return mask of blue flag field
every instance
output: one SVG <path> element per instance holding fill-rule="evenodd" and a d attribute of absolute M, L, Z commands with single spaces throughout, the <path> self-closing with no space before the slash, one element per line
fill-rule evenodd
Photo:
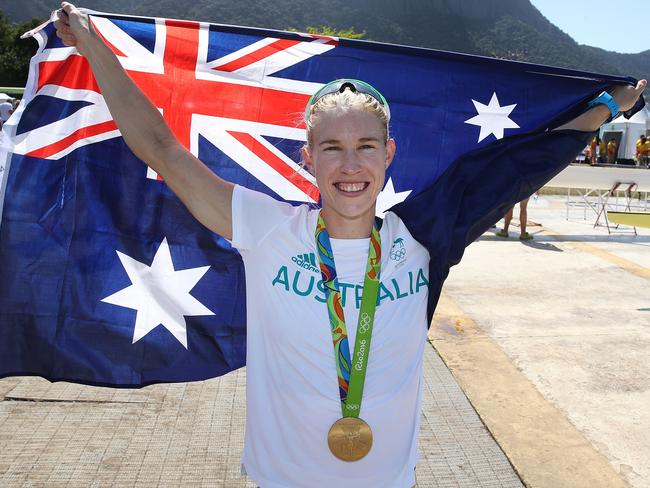
<path fill-rule="evenodd" d="M 587 102 L 614 85 L 635 83 L 633 79 L 430 50 L 338 38 L 191 22 L 95 13 L 91 21 L 134 81 L 159 109 L 179 140 L 222 178 L 293 203 L 319 203 L 316 180 L 300 166 L 299 148 L 306 142 L 302 115 L 309 96 L 325 83 L 338 78 L 359 78 L 377 87 L 389 101 L 397 152 L 378 202 L 378 217 L 392 207 L 431 255 L 429 300 L 432 313 L 450 266 L 460 261 L 464 248 L 501 217 L 511 205 L 534 192 L 572 160 L 592 135 L 549 130 L 585 111 Z M 223 374 L 245 365 L 246 319 L 245 277 L 240 255 L 226 241 L 197 222 L 158 176 L 132 154 L 120 136 L 85 59 L 60 43 L 50 22 L 32 34 L 38 43 L 23 101 L 4 128 L 0 158 L 0 376 L 31 375 L 90 384 L 135 387 L 153 383 L 200 380 Z"/>

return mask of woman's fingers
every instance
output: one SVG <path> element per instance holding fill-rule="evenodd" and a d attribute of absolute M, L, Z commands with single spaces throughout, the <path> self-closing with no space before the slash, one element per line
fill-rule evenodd
<path fill-rule="evenodd" d="M 65 15 L 69 15 L 75 11 L 76 11 L 76 7 L 72 4 L 68 2 L 62 2 L 61 5 L 61 9 Z"/>
<path fill-rule="evenodd" d="M 57 21 L 65 25 L 69 25 L 69 17 L 67 13 L 62 9 L 56 10 L 57 14 Z"/>
<path fill-rule="evenodd" d="M 72 33 L 69 25 L 67 16 L 58 11 L 58 19 L 54 23 L 56 31 L 56 35 L 62 40 L 65 45 L 70 46 L 74 46 L 76 43 L 76 38 Z"/>
<path fill-rule="evenodd" d="M 67 25 L 58 20 L 54 22 L 54 26 L 58 34 L 59 33 L 69 33 L 71 28 Z"/>
<path fill-rule="evenodd" d="M 74 5 L 67 2 L 62 2 L 62 6 L 59 12 L 59 17 L 63 23 L 70 26 L 72 30 L 73 29 L 77 29 L 84 26 L 81 21 L 82 14 Z"/>
<path fill-rule="evenodd" d="M 636 86 L 620 86 L 615 89 L 612 94 L 618 104 L 621 111 L 624 112 L 632 108 L 643 93 L 647 86 L 647 80 L 643 79 L 638 82 Z"/>
<path fill-rule="evenodd" d="M 57 12 L 57 18 L 54 23 L 57 30 L 57 36 L 62 39 L 65 45 L 76 47 L 80 54 L 84 55 L 85 47 L 92 36 L 92 30 L 86 14 L 78 10 L 73 4 L 66 2 L 61 2 L 61 8 Z"/>
<path fill-rule="evenodd" d="M 647 85 L 647 81 L 644 79 L 639 81 L 634 89 L 634 93 L 637 97 L 641 95 L 645 89 Z"/>
<path fill-rule="evenodd" d="M 76 38 L 71 34 L 62 32 L 58 30 L 56 32 L 56 36 L 60 38 L 66 46 L 75 46 L 76 44 Z"/>
<path fill-rule="evenodd" d="M 72 47 L 76 46 L 76 39 L 67 37 L 59 36 L 61 39 L 63 44 L 68 47 Z"/>

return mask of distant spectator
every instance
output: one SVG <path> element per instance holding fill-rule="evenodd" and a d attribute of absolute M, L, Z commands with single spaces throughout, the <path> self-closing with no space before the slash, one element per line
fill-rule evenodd
<path fill-rule="evenodd" d="M 527 210 L 528 198 L 519 202 L 520 210 L 519 214 L 520 228 L 520 240 L 532 240 L 533 236 L 526 231 L 527 221 Z M 514 205 L 506 214 L 504 217 L 504 228 L 496 234 L 498 237 L 502 237 L 507 238 L 509 235 L 509 226 L 513 217 L 514 209 Z"/>
<path fill-rule="evenodd" d="M 607 162 L 606 157 L 607 148 L 604 139 L 600 139 L 598 147 L 599 147 L 599 154 L 598 159 L 600 163 L 605 163 Z"/>
<path fill-rule="evenodd" d="M 646 151 L 646 147 L 648 142 L 645 135 L 641 135 L 636 142 L 636 162 L 637 166 L 646 166 L 646 160 L 647 156 Z"/>
<path fill-rule="evenodd" d="M 8 120 L 10 116 L 13 112 L 13 104 L 11 103 L 12 99 L 8 99 L 1 103 L 0 104 L 0 127 Z"/>
<path fill-rule="evenodd" d="M 643 164 L 646 168 L 650 166 L 650 137 L 646 137 L 645 140 L 645 144 L 644 144 L 642 149 L 643 153 Z"/>
<path fill-rule="evenodd" d="M 593 165 L 597 163 L 597 154 L 598 142 L 598 138 L 597 136 L 592 139 L 592 140 L 589 147 L 590 147 L 590 163 Z"/>
<path fill-rule="evenodd" d="M 607 144 L 607 161 L 609 164 L 613 164 L 617 161 L 617 156 L 618 144 L 616 140 L 612 138 Z"/>

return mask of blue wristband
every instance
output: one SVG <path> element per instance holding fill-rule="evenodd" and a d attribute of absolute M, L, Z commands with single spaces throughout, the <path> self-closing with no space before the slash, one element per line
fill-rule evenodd
<path fill-rule="evenodd" d="M 591 108 L 597 105 L 602 104 L 608 107 L 610 111 L 612 119 L 613 117 L 614 119 L 619 112 L 619 105 L 608 92 L 604 91 L 597 97 L 589 102 L 588 107 Z"/>

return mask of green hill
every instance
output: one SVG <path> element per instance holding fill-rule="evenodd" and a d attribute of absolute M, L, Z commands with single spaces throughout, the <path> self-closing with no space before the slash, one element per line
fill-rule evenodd
<path fill-rule="evenodd" d="M 622 73 L 639 78 L 648 78 L 650 75 L 650 49 L 637 54 L 625 54 L 608 51 L 598 48 L 586 46 L 581 46 L 584 52 L 595 56 L 603 60 L 615 68 L 616 72 Z"/>
<path fill-rule="evenodd" d="M 551 23 L 527 0 L 401 0 L 330 0 L 326 2 L 310 0 L 201 0 L 189 3 L 172 0 L 86 0 L 83 5 L 96 10 L 141 15 L 201 20 L 225 24 L 243 25 L 285 30 L 291 28 L 304 31 L 310 26 L 328 25 L 338 30 L 352 28 L 357 32 L 366 32 L 366 38 L 378 41 L 410 45 L 511 59 L 611 74 L 631 75 L 639 78 L 650 76 L 650 51 L 637 54 L 621 54 L 578 44 L 569 36 Z M 35 16 L 45 18 L 55 3 L 42 0 L 0 0 L 0 8 L 12 21 L 23 21 Z"/>

